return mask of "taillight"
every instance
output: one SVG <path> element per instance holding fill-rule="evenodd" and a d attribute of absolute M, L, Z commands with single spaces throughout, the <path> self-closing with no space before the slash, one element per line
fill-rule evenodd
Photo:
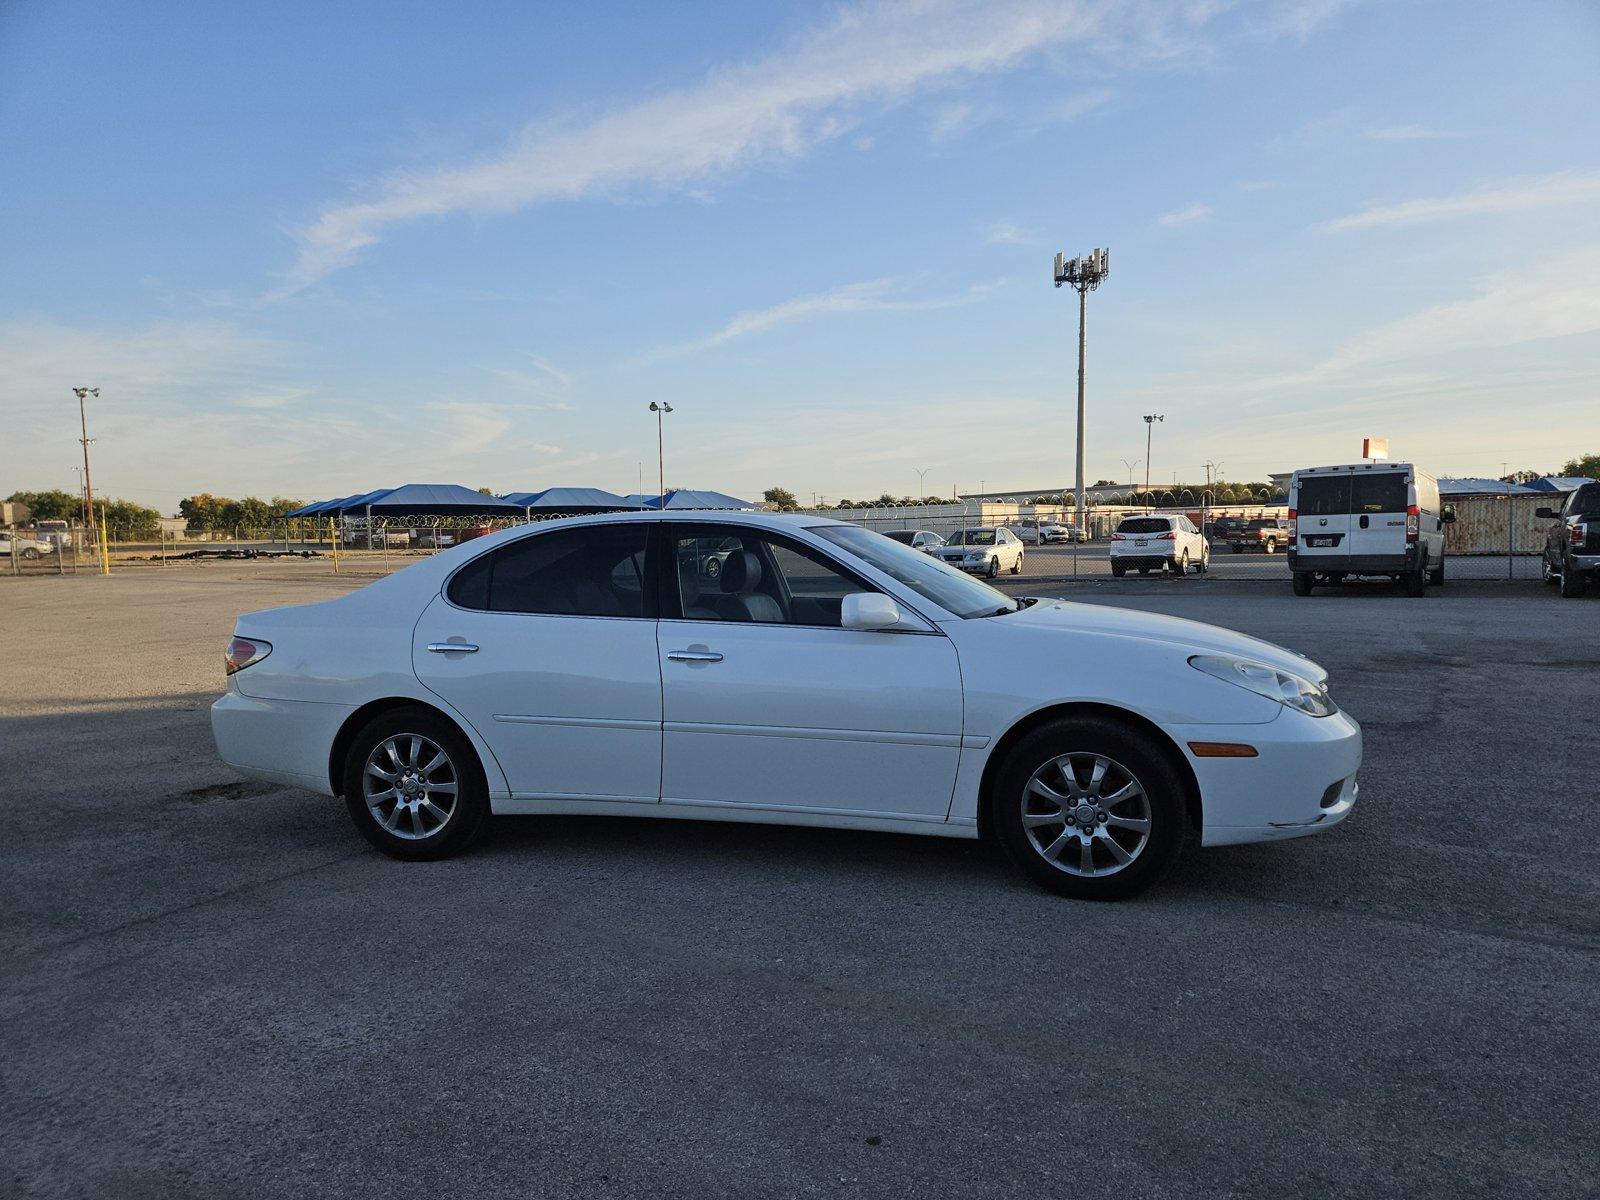
<path fill-rule="evenodd" d="M 1176 540 L 1176 534 L 1172 530 L 1158 535 L 1158 540 Z"/>
<path fill-rule="evenodd" d="M 1297 545 L 1297 536 L 1298 532 L 1297 519 L 1298 514 L 1296 509 L 1290 508 L 1287 513 L 1289 525 L 1288 535 L 1287 539 L 1288 545 L 1293 546 Z"/>
<path fill-rule="evenodd" d="M 1406 542 L 1416 542 L 1418 539 L 1420 523 L 1420 513 L 1418 505 L 1412 505 L 1407 508 L 1406 527 Z"/>
<path fill-rule="evenodd" d="M 236 637 L 231 640 L 225 653 L 225 673 L 229 676 L 264 659 L 273 650 L 270 644 L 262 641 Z"/>
<path fill-rule="evenodd" d="M 1580 547 L 1584 544 L 1587 534 L 1587 524 L 1579 522 L 1572 525 L 1570 529 L 1570 540 L 1573 547 Z"/>

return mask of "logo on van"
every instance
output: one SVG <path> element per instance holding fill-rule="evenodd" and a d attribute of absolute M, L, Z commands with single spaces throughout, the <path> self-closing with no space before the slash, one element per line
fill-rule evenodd
<path fill-rule="evenodd" d="M 1325 527 L 1328 523 L 1326 518 L 1322 518 L 1318 520 L 1320 526 Z"/>

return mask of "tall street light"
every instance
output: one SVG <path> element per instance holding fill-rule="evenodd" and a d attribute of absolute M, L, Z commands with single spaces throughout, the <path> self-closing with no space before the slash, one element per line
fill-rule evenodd
<path fill-rule="evenodd" d="M 1130 486 L 1130 501 L 1132 496 L 1133 482 L 1133 474 L 1138 465 L 1147 460 L 1131 460 L 1123 459 L 1121 460 L 1129 472 Z M 1148 487 L 1148 471 L 1147 473 L 1147 489 Z"/>
<path fill-rule="evenodd" d="M 918 490 L 916 498 L 919 502 L 925 497 L 925 476 L 932 468 L 912 468 L 918 475 L 919 479 Z"/>
<path fill-rule="evenodd" d="M 80 403 L 80 424 L 84 463 L 83 469 L 84 483 L 83 491 L 84 525 L 86 534 L 92 529 L 93 517 L 93 506 L 92 483 L 89 464 L 89 447 L 91 440 L 87 437 L 85 405 L 86 398 L 91 395 L 98 399 L 100 392 L 99 387 L 74 387 L 73 391 Z"/>
<path fill-rule="evenodd" d="M 663 430 L 662 425 L 664 414 L 674 411 L 671 405 L 665 402 L 659 403 L 652 401 L 649 405 L 649 410 L 657 414 L 658 430 L 658 481 L 660 492 L 658 503 L 658 507 L 664 509 L 665 501 L 664 474 L 664 453 Z"/>
<path fill-rule="evenodd" d="M 1164 414 L 1146 414 L 1143 418 L 1147 426 L 1147 453 L 1145 459 L 1146 470 L 1145 483 L 1145 489 L 1148 495 L 1153 424 L 1157 422 L 1164 422 Z"/>
<path fill-rule="evenodd" d="M 1088 292 L 1096 289 L 1109 273 L 1109 250 L 1097 248 L 1087 257 L 1068 260 L 1058 251 L 1054 261 L 1054 284 L 1058 288 L 1067 283 L 1077 289 L 1080 299 L 1078 354 L 1078 365 L 1075 517 L 1078 528 L 1084 528 L 1085 487 L 1084 474 L 1085 428 L 1085 343 L 1086 297 Z"/>

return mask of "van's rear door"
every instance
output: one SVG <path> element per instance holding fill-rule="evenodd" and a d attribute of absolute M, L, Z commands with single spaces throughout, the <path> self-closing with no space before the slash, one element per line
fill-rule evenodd
<path fill-rule="evenodd" d="M 1330 569 L 1350 555 L 1351 478 L 1347 470 L 1323 474 L 1305 474 L 1297 477 L 1294 505 L 1297 515 L 1297 558 L 1307 569 L 1319 569 L 1319 560 L 1327 560 Z"/>
<path fill-rule="evenodd" d="M 1406 527 L 1410 490 L 1410 473 L 1407 469 L 1371 470 L 1360 469 L 1353 473 L 1350 525 L 1352 553 L 1359 556 L 1384 556 L 1402 560 L 1407 548 Z"/>

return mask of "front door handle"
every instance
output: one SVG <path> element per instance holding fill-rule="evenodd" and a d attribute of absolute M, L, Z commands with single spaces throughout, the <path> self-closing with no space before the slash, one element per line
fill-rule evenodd
<path fill-rule="evenodd" d="M 667 657 L 670 661 L 681 662 L 692 662 L 713 663 L 723 661 L 724 656 L 720 653 L 710 651 L 690 650 L 669 651 Z"/>
<path fill-rule="evenodd" d="M 1359 518 L 1359 527 L 1363 529 L 1369 528 L 1369 515 L 1361 515 Z"/>
<path fill-rule="evenodd" d="M 447 641 L 427 644 L 426 648 L 429 652 L 440 653 L 473 653 L 479 650 L 478 645 L 464 642 Z"/>

